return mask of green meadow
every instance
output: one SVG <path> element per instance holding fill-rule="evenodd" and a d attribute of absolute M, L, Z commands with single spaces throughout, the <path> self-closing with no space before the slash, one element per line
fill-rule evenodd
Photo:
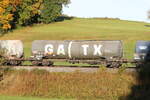
<path fill-rule="evenodd" d="M 34 25 L 26 27 L 22 27 L 1 36 L 0 39 L 18 39 L 23 41 L 25 46 L 24 45 L 25 53 L 28 57 L 29 56 L 31 52 L 30 53 L 31 44 L 33 40 L 120 40 L 123 42 L 124 48 L 124 57 L 127 58 L 132 58 L 133 56 L 135 44 L 137 40 L 150 40 L 150 24 L 148 23 L 140 22 L 128 21 L 116 19 L 100 18 L 92 18 L 88 19 L 82 18 L 73 18 L 73 19 L 60 22 L 53 23 L 46 25 L 47 24 L 42 24 Z"/>

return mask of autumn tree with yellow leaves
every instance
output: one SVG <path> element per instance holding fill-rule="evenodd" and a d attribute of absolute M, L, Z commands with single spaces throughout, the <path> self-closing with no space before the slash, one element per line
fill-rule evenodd
<path fill-rule="evenodd" d="M 12 8 L 10 5 L 10 1 L 8 0 L 3 0 L 1 1 L 0 2 L 0 31 L 4 31 L 10 29 L 11 29 L 11 27 L 10 23 L 13 19 L 13 14 L 10 13 L 12 12 L 10 12 Z"/>
<path fill-rule="evenodd" d="M 6 32 L 16 25 L 20 25 L 24 26 L 29 25 L 35 23 L 49 23 L 55 20 L 58 16 L 59 15 L 61 15 L 62 7 L 63 4 L 65 4 L 65 5 L 69 3 L 69 0 L 55 0 L 55 3 L 54 0 L 0 0 L 0 33 L 2 32 Z"/>

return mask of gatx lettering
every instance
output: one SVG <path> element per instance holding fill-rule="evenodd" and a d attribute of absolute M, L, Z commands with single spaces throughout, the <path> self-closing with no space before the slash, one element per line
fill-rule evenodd
<path fill-rule="evenodd" d="M 93 46 L 94 50 L 93 56 L 94 55 L 100 55 L 98 56 L 102 55 L 101 49 L 102 47 L 102 45 L 95 45 Z M 83 51 L 83 55 L 87 56 L 88 55 L 88 51 L 89 45 L 82 45 Z"/>
<path fill-rule="evenodd" d="M 95 45 L 97 44 L 93 45 L 93 47 L 94 51 L 93 49 L 93 55 L 96 56 L 97 55 L 101 56 L 102 55 L 102 51 L 101 48 L 102 50 L 102 45 Z M 59 44 L 57 48 L 56 47 L 56 52 L 55 53 L 58 55 L 66 55 L 64 45 L 63 44 Z M 52 54 L 54 54 L 54 47 L 52 44 L 49 44 L 45 46 L 45 53 Z M 83 55 L 86 56 L 88 55 L 88 50 L 90 46 L 86 44 L 85 45 L 81 45 L 81 47 L 83 50 Z"/>
<path fill-rule="evenodd" d="M 53 54 L 54 50 L 53 52 L 53 45 L 49 44 L 45 46 L 45 53 L 52 54 Z"/>
<path fill-rule="evenodd" d="M 101 51 L 102 45 L 94 45 L 94 55 L 100 55 L 98 56 L 102 55 L 102 52 Z"/>
<path fill-rule="evenodd" d="M 63 54 L 61 55 L 65 55 L 64 45 L 60 45 L 58 46 L 57 55 Z"/>
<path fill-rule="evenodd" d="M 54 46 L 51 44 L 49 44 L 45 46 L 45 53 L 52 54 L 54 53 Z M 64 45 L 60 44 L 59 46 L 58 44 L 57 55 L 65 55 L 65 52 Z"/>
<path fill-rule="evenodd" d="M 87 53 L 87 50 L 89 46 L 90 45 L 82 45 L 83 49 L 83 53 L 86 57 Z"/>

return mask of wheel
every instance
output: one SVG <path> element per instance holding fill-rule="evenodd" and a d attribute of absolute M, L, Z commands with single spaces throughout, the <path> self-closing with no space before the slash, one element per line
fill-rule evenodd
<path fill-rule="evenodd" d="M 10 60 L 12 61 L 8 61 L 7 64 L 8 65 L 13 66 L 17 66 L 22 64 L 22 62 L 20 61 L 16 61 Z"/>
<path fill-rule="evenodd" d="M 18 67 L 20 65 L 21 66 L 23 62 L 22 61 L 18 61 L 18 65 L 17 63 Z"/>
<path fill-rule="evenodd" d="M 111 63 L 106 63 L 106 67 L 111 68 L 120 68 L 118 67 L 122 66 L 122 64 L 118 62 L 113 62 Z"/>
<path fill-rule="evenodd" d="M 43 66 L 49 66 L 53 65 L 53 62 L 51 61 L 43 60 L 42 63 Z"/>
<path fill-rule="evenodd" d="M 38 65 L 42 64 L 38 61 L 32 61 L 32 65 L 36 66 L 40 66 Z"/>
<path fill-rule="evenodd" d="M 137 63 L 134 65 L 138 68 L 142 67 L 141 66 L 141 64 Z"/>
<path fill-rule="evenodd" d="M 122 66 L 122 64 L 118 62 L 113 62 L 111 66 L 113 68 L 120 68 L 118 67 Z"/>
<path fill-rule="evenodd" d="M 99 63 L 95 62 L 90 62 L 87 64 L 93 65 L 97 65 Z"/>
<path fill-rule="evenodd" d="M 147 64 L 142 62 L 138 62 L 134 64 L 136 65 L 135 66 L 138 68 L 142 67 Z"/>
<path fill-rule="evenodd" d="M 104 62 L 103 65 L 108 68 L 111 68 L 112 66 L 111 67 L 112 63 L 108 62 Z"/>

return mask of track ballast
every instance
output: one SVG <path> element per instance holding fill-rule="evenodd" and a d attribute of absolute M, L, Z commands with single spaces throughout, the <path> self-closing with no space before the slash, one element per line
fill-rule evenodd
<path fill-rule="evenodd" d="M 104 68 L 100 68 L 97 66 L 92 67 L 86 66 L 82 67 L 76 66 L 66 66 L 60 65 L 58 66 L 50 66 L 52 67 L 48 66 L 14 66 L 11 68 L 13 68 L 17 70 L 25 69 L 26 70 L 31 71 L 35 69 L 44 70 L 48 71 L 49 72 L 78 72 L 93 73 L 98 72 L 102 70 L 107 72 L 114 73 L 118 73 L 119 71 L 128 72 L 137 72 L 138 70 L 138 68 L 134 67 L 128 67 L 122 70 L 121 68 L 106 68 L 102 69 Z"/>

